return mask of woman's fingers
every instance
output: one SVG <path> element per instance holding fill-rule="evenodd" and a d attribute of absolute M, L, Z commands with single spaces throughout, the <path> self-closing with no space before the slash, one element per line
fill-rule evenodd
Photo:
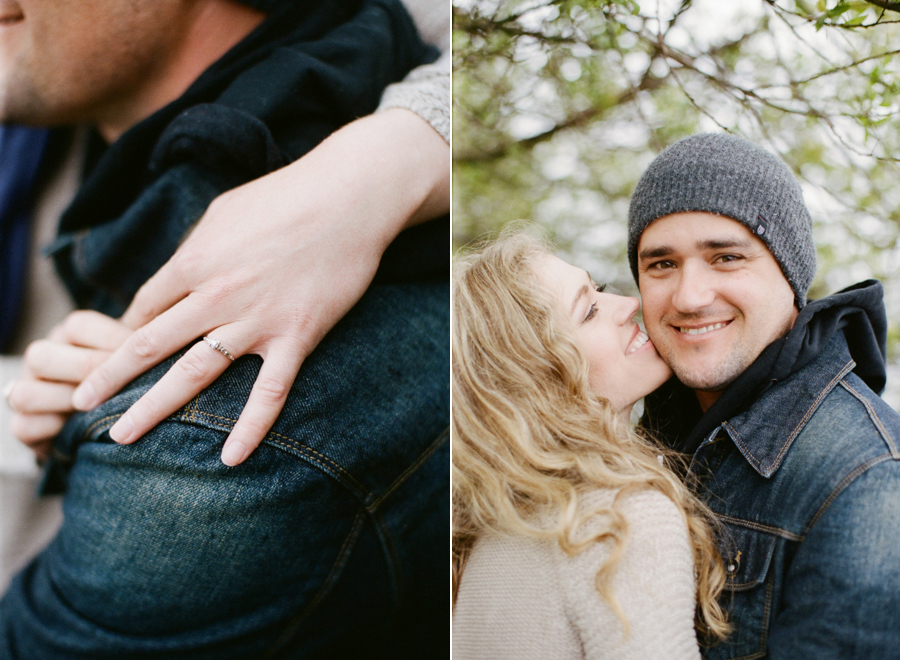
<path fill-rule="evenodd" d="M 149 391 L 130 407 L 109 431 L 112 440 L 123 444 L 134 442 L 159 423 L 186 404 L 225 371 L 233 361 L 201 339 L 189 349 Z M 242 354 L 236 350 L 236 339 L 233 344 L 227 332 L 221 329 L 216 331 L 216 337 L 220 338 L 229 353 L 235 358 Z"/>
<path fill-rule="evenodd" d="M 128 328 L 114 319 L 95 312 L 78 311 L 68 316 L 64 322 L 52 330 L 49 339 L 32 342 L 26 350 L 22 375 L 12 386 L 7 397 L 10 408 L 15 412 L 10 422 L 12 434 L 41 457 L 46 457 L 53 438 L 59 433 L 69 415 L 73 412 L 72 397 L 77 385 L 108 358 L 130 333 Z"/>
<path fill-rule="evenodd" d="M 282 350 L 274 349 L 267 354 L 244 408 L 237 422 L 226 440 L 222 454 L 222 460 L 226 465 L 233 466 L 240 464 L 257 448 L 273 425 L 284 406 L 288 394 L 302 362 L 302 356 L 298 350 Z"/>
<path fill-rule="evenodd" d="M 57 382 L 51 382 L 24 378 L 15 382 L 7 398 L 8 404 L 15 412 L 28 414 L 43 413 L 73 413 L 71 398 L 75 385 Z"/>
<path fill-rule="evenodd" d="M 12 417 L 10 424 L 13 435 L 25 444 L 34 449 L 35 445 L 39 445 L 47 442 L 57 435 L 64 425 L 69 415 L 52 413 L 36 414 L 15 413 Z"/>
<path fill-rule="evenodd" d="M 162 268 L 141 286 L 127 309 L 119 321 L 133 330 L 142 327 L 168 310 L 186 297 L 190 293 L 191 288 L 186 281 L 184 269 L 178 267 L 180 255 L 179 250 Z"/>
<path fill-rule="evenodd" d="M 101 365 L 89 374 L 73 394 L 73 406 L 79 410 L 90 410 L 103 402 L 136 377 L 172 354 L 210 327 L 209 311 L 198 307 L 189 298 L 180 302 L 146 325 L 133 332 L 117 350 Z"/>
<path fill-rule="evenodd" d="M 134 442 L 167 417 L 181 408 L 210 384 L 230 366 L 231 360 L 219 350 L 205 341 L 199 341 L 140 399 L 116 423 L 110 430 L 110 436 L 116 442 L 127 444 Z M 283 407 L 302 360 L 301 351 L 285 348 L 271 350 L 266 356 L 247 403 L 223 448 L 222 461 L 232 466 L 242 462 L 257 448 L 276 420 Z M 221 342 L 221 347 L 236 359 L 241 353 L 237 339 L 232 339 L 227 329 L 219 329 L 209 335 Z"/>
<path fill-rule="evenodd" d="M 35 377 L 46 380 L 74 383 L 79 383 L 104 362 L 111 354 L 107 351 L 87 348 L 60 343 L 48 340 L 38 340 L 29 344 L 24 356 L 25 365 Z"/>
<path fill-rule="evenodd" d="M 133 330 L 120 321 L 99 312 L 88 310 L 78 310 L 69 314 L 63 323 L 51 332 L 50 339 L 67 343 L 73 345 L 112 352 L 119 348 L 128 338 Z"/>

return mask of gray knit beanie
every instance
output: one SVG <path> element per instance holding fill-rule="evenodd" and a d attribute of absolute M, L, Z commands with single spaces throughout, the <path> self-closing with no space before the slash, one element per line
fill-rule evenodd
<path fill-rule="evenodd" d="M 782 161 L 765 150 L 740 137 L 728 134 L 699 134 L 681 140 L 664 150 L 651 164 L 638 182 L 630 203 L 628 233 L 628 255 L 634 278 L 638 282 L 637 249 L 642 232 L 655 220 L 670 214 L 695 211 L 715 213 L 739 221 L 764 242 L 781 268 L 794 293 L 798 310 L 806 304 L 806 295 L 816 271 L 816 256 L 810 215 L 804 203 L 799 183 Z"/>

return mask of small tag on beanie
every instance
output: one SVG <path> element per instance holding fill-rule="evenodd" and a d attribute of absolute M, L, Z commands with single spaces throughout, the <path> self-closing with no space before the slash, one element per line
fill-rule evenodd
<path fill-rule="evenodd" d="M 757 224 L 753 231 L 759 236 L 762 236 L 766 234 L 768 230 L 768 221 L 762 216 L 758 214 L 757 217 Z"/>

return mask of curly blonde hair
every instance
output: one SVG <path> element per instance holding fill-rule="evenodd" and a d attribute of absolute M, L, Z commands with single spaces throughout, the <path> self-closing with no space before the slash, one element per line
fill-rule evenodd
<path fill-rule="evenodd" d="M 453 595 L 454 603 L 467 557 L 477 537 L 487 530 L 556 540 L 564 551 L 573 556 L 597 541 L 612 543 L 610 557 L 595 577 L 597 590 L 628 627 L 611 592 L 610 580 L 627 542 L 628 525 L 617 506 L 626 493 L 652 488 L 666 495 L 682 513 L 688 529 L 695 564 L 698 631 L 712 639 L 723 639 L 731 631 L 717 599 L 725 583 L 725 572 L 716 549 L 709 512 L 670 469 L 661 464 L 658 457 L 678 458 L 636 433 L 605 400 L 595 395 L 589 387 L 588 365 L 563 319 L 556 318 L 553 296 L 538 279 L 533 267 L 535 259 L 552 252 L 542 240 L 522 231 L 506 234 L 477 253 L 454 263 L 452 370 L 453 413 L 452 417 L 453 491 Z M 612 506 L 585 507 L 585 495 L 600 488 L 618 491 Z M 588 538 L 575 534 L 584 521 L 600 514 L 609 522 L 600 532 Z"/>

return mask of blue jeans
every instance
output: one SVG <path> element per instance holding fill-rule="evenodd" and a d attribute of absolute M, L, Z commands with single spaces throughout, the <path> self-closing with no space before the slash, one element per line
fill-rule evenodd
<path fill-rule="evenodd" d="M 209 388 L 133 446 L 115 445 L 106 433 L 115 420 L 166 371 L 174 358 L 141 376 L 112 400 L 69 421 L 57 448 L 70 462 L 62 528 L 49 547 L 16 577 L 0 605 L 0 659 L 211 658 L 449 657 L 447 550 L 449 542 L 449 295 L 445 282 L 374 286 L 305 362 L 282 414 L 261 447 L 242 465 L 229 469 L 219 459 L 223 442 L 242 408 L 261 364 L 256 356 L 241 357 Z"/>

